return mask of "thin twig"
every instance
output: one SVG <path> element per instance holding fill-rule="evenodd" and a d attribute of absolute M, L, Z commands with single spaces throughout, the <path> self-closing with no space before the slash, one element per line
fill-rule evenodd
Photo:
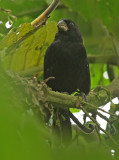
<path fill-rule="evenodd" d="M 93 108 L 94 108 L 108 114 L 117 118 L 119 118 L 119 116 L 112 113 L 110 113 L 104 110 L 93 105 L 89 103 L 85 102 L 83 103 L 85 104 L 92 107 Z M 80 108 L 80 107 L 79 106 L 79 108 Z"/>

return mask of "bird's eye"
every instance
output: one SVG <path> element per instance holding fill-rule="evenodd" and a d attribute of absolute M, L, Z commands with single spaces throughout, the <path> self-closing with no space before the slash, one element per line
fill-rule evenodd
<path fill-rule="evenodd" d="M 69 24 L 72 26 L 74 26 L 74 23 L 72 22 Z"/>

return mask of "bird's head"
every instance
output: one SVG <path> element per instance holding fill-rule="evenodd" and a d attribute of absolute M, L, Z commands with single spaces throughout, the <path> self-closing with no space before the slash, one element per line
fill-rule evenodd
<path fill-rule="evenodd" d="M 67 19 L 62 19 L 58 22 L 57 27 L 58 29 L 57 36 L 64 37 L 63 39 L 66 40 L 67 39 L 73 41 L 79 40 L 78 41 L 80 40 L 82 43 L 82 38 L 80 30 L 77 24 L 72 21 L 73 20 Z"/>

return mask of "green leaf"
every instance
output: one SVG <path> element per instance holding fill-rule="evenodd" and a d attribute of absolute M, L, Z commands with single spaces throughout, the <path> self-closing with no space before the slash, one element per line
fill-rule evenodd
<path fill-rule="evenodd" d="M 70 108 L 70 110 L 72 113 L 76 113 L 81 111 L 78 109 Z"/>
<path fill-rule="evenodd" d="M 34 67 L 39 67 L 42 69 L 39 71 L 42 71 L 43 66 L 43 62 L 44 54 L 47 48 L 51 43 L 53 40 L 57 29 L 56 24 L 55 22 L 50 22 L 46 25 L 37 30 L 33 31 L 33 27 L 29 24 L 23 24 L 15 31 L 11 30 L 10 32 L 3 40 L 0 44 L 0 48 L 1 52 L 0 52 L 3 64 L 6 69 L 9 70 L 16 72 L 25 71 L 27 70 L 31 76 L 33 74 L 39 73 L 38 69 L 36 72 L 30 73 L 30 71 L 34 70 Z"/>
<path fill-rule="evenodd" d="M 48 144 L 46 143 L 44 139 L 44 135 L 48 133 L 47 132 L 42 126 L 40 121 L 36 121 L 38 120 L 33 116 L 29 114 L 28 115 L 26 111 L 29 107 L 29 106 L 25 101 L 25 99 L 29 98 L 27 94 L 25 93 L 22 85 L 14 85 L 15 80 L 10 78 L 4 71 L 1 67 L 1 63 L 0 66 L 0 116 L 0 159 L 3 160 L 16 160 L 14 159 L 21 160 L 30 160 L 37 159 L 38 159 L 42 157 L 47 160 L 50 156 Z M 47 149 L 47 154 L 45 155 L 46 151 Z M 49 132 L 48 135 L 49 137 Z"/>

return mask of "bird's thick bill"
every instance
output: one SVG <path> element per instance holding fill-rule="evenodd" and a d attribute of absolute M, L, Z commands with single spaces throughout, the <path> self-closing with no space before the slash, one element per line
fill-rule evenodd
<path fill-rule="evenodd" d="M 59 31 L 63 31 L 67 32 L 69 29 L 65 21 L 64 20 L 60 20 L 57 25 Z"/>

